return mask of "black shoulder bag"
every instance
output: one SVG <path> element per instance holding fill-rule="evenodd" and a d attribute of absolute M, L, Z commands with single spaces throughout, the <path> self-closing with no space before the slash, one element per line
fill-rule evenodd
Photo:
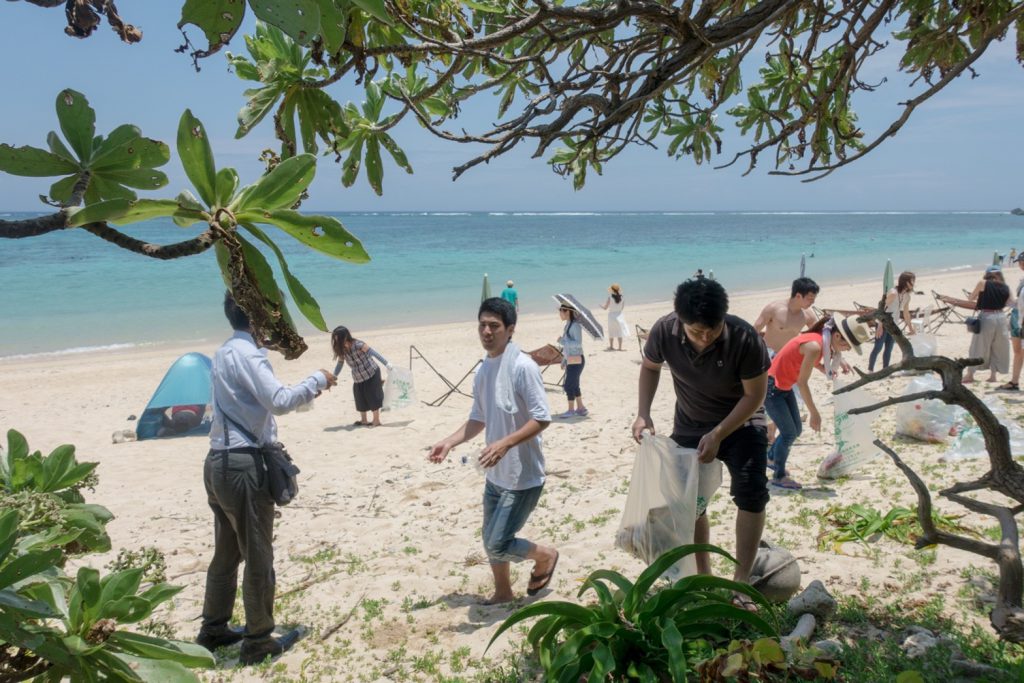
<path fill-rule="evenodd" d="M 272 498 L 278 506 L 286 506 L 297 496 L 299 487 L 296 479 L 300 471 L 281 442 L 257 446 L 257 453 L 253 456 L 257 464 L 257 468 L 261 466 L 267 478 L 269 491 Z M 227 422 L 235 427 L 253 443 L 258 444 L 259 440 L 250 432 L 228 416 L 226 412 L 215 402 L 215 406 Z M 227 429 L 225 429 L 225 447 L 230 448 L 227 442 L 229 438 Z"/>

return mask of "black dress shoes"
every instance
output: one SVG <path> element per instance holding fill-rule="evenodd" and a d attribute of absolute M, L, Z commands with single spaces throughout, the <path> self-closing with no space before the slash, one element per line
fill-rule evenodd
<path fill-rule="evenodd" d="M 232 627 L 224 623 L 223 625 L 211 627 L 202 627 L 196 639 L 196 643 L 212 652 L 218 648 L 232 645 L 242 640 L 244 636 L 244 629 L 240 627 Z"/>
<path fill-rule="evenodd" d="M 256 640 L 244 639 L 240 651 L 239 662 L 243 665 L 249 665 L 261 663 L 268 657 L 275 657 L 290 649 L 302 637 L 303 629 L 293 629 L 279 637 L 267 637 Z"/>

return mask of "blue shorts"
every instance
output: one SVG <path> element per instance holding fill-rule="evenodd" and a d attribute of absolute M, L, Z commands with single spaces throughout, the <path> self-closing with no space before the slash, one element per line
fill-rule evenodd
<path fill-rule="evenodd" d="M 524 525 L 538 502 L 544 485 L 522 490 L 512 490 L 501 487 L 487 481 L 485 487 L 483 502 L 484 515 L 482 531 L 482 538 L 485 551 L 491 563 L 518 562 L 525 560 L 533 547 L 532 543 L 524 539 L 516 538 L 516 534 Z"/>

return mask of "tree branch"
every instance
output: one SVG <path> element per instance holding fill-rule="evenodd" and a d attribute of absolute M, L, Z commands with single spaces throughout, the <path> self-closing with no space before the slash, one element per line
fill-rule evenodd
<path fill-rule="evenodd" d="M 82 226 L 82 229 L 122 248 L 154 259 L 167 260 L 203 253 L 213 245 L 217 238 L 212 230 L 207 230 L 195 238 L 177 243 L 166 245 L 153 244 L 130 237 L 110 227 L 105 223 L 93 223 Z"/>

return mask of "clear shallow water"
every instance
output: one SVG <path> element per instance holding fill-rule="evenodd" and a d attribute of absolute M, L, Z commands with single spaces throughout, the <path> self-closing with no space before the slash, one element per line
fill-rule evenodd
<path fill-rule="evenodd" d="M 897 270 L 927 271 L 984 265 L 994 252 L 1020 246 L 1024 219 L 1001 212 L 710 213 L 706 212 L 622 213 L 333 213 L 362 241 L 374 260 L 359 267 L 321 256 L 282 234 L 279 242 L 293 271 L 318 299 L 329 326 L 344 324 L 356 329 L 472 319 L 479 300 L 483 273 L 489 273 L 494 295 L 510 277 L 516 281 L 524 313 L 550 310 L 552 293 L 566 291 L 593 305 L 602 303 L 609 283 L 620 282 L 631 303 L 669 299 L 676 284 L 700 267 L 711 271 L 732 292 L 787 286 L 798 273 L 801 253 L 807 253 L 807 275 L 825 283 L 880 276 L 888 257 Z M 29 239 L 0 241 L 1 322 L 0 356 L 73 351 L 95 347 L 220 339 L 226 332 L 220 305 L 223 288 L 212 252 L 165 263 L 132 254 L 85 233 L 72 230 Z M 160 219 L 127 227 L 132 236 L 164 244 L 189 238 L 197 232 Z M 31 214 L 0 214 L 4 219 Z"/>

